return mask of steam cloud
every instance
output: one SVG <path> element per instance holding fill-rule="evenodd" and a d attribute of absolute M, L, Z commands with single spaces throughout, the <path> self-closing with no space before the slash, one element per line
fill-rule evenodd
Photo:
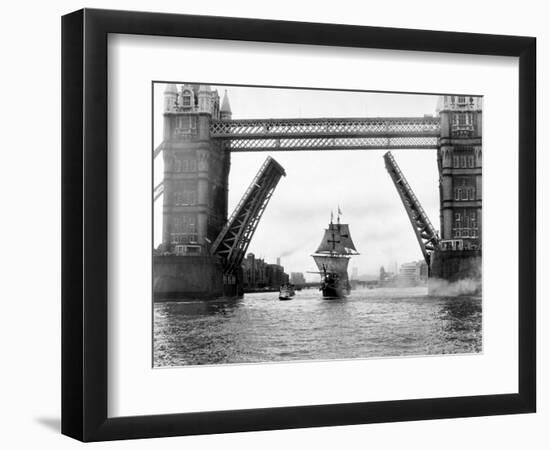
<path fill-rule="evenodd" d="M 441 279 L 429 279 L 429 289 L 430 295 L 443 296 L 456 296 L 477 295 L 481 295 L 482 286 L 481 285 L 481 279 L 467 278 L 452 282 Z"/>

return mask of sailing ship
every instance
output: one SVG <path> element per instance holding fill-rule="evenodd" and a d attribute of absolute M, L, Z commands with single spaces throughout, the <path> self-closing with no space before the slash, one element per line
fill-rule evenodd
<path fill-rule="evenodd" d="M 331 212 L 331 219 L 328 227 L 325 231 L 322 241 L 316 251 L 312 256 L 319 270 L 321 277 L 321 284 L 320 289 L 324 298 L 340 298 L 344 297 L 350 293 L 351 287 L 348 276 L 347 269 L 351 256 L 359 254 L 356 249 L 350 234 L 349 225 L 340 222 L 341 211 L 338 208 L 337 224 L 333 223 L 333 215 Z"/>

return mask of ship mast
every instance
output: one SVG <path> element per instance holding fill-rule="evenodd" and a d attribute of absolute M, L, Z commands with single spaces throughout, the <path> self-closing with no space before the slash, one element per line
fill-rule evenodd
<path fill-rule="evenodd" d="M 336 248 L 335 244 L 341 242 L 336 240 L 335 236 L 333 220 L 333 213 L 331 210 L 331 216 L 330 227 L 332 238 L 331 240 L 328 241 L 332 244 L 331 256 L 332 255 L 336 253 Z M 340 220 L 339 213 L 337 218 L 338 228 L 340 228 Z"/>

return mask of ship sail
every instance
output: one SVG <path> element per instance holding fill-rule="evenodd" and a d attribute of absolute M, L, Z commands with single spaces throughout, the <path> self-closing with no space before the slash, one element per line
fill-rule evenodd
<path fill-rule="evenodd" d="M 320 272 L 328 272 L 342 274 L 347 274 L 347 270 L 349 261 L 348 257 L 335 256 L 314 254 L 312 255 L 317 266 Z"/>
<path fill-rule="evenodd" d="M 322 240 L 315 253 L 326 253 L 351 256 L 352 255 L 357 255 L 358 253 L 351 237 L 348 224 L 330 223 L 328 229 L 326 229 Z"/>

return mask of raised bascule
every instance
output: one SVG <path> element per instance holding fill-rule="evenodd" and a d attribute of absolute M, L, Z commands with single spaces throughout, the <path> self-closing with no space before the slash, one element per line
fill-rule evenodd
<path fill-rule="evenodd" d="M 242 259 L 279 180 L 286 174 L 283 167 L 272 158 L 268 157 L 232 214 L 228 218 L 228 180 L 231 152 L 329 150 L 410 149 L 437 150 L 439 176 L 441 237 L 435 230 L 389 151 L 384 157 L 386 165 L 409 217 L 424 257 L 429 262 L 432 280 L 480 279 L 481 255 L 481 97 L 441 96 L 437 116 L 382 118 L 348 118 L 260 119 L 233 120 L 227 91 L 221 101 L 217 91 L 206 85 L 185 85 L 168 84 L 164 94 L 164 138 L 160 146 L 153 151 L 153 158 L 162 155 L 164 163 L 164 180 L 153 188 L 153 201 L 163 198 L 162 244 L 155 250 L 153 291 L 155 300 L 181 298 L 210 298 L 239 295 Z"/>
<path fill-rule="evenodd" d="M 221 257 L 226 276 L 230 276 L 239 271 L 249 244 L 270 199 L 281 177 L 286 175 L 282 166 L 272 158 L 268 156 L 266 160 L 253 180 L 224 227 L 211 247 L 210 253 Z"/>
<path fill-rule="evenodd" d="M 440 241 L 436 231 L 425 212 L 395 160 L 391 152 L 387 152 L 384 157 L 386 168 L 397 190 L 410 221 L 419 244 L 426 263 L 430 266 L 431 254 L 440 247 Z"/>

